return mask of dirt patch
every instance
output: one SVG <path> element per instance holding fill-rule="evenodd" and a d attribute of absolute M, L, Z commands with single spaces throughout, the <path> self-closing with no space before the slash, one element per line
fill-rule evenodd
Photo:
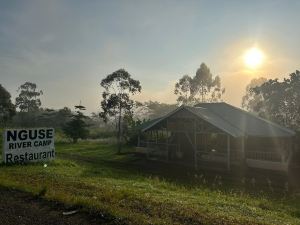
<path fill-rule="evenodd" d="M 112 224 L 110 225 L 121 224 L 117 221 L 111 217 L 105 216 L 101 214 L 97 215 L 92 215 L 79 209 L 69 208 L 64 207 L 63 205 L 55 202 L 50 202 L 23 192 L 18 191 L 1 187 L 0 188 L 0 224 L 3 225 L 70 225 L 87 225 Z M 63 212 L 70 212 L 74 210 L 76 210 L 76 213 L 69 215 L 63 215 Z"/>

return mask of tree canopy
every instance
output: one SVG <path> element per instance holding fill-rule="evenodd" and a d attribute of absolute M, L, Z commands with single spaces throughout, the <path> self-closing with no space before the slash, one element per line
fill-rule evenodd
<path fill-rule="evenodd" d="M 220 101 L 225 91 L 225 89 L 221 87 L 221 80 L 219 76 L 214 77 L 205 63 L 202 63 L 199 68 L 198 68 L 194 77 L 190 77 L 189 75 L 185 75 L 181 78 L 179 80 L 175 85 L 175 89 L 174 94 L 178 95 L 177 102 L 180 104 L 189 105 L 193 105 L 200 102 L 216 102 Z"/>
<path fill-rule="evenodd" d="M 300 72 L 296 71 L 290 75 L 282 81 L 280 81 L 277 79 L 271 79 L 265 82 L 261 85 L 250 89 L 253 94 L 251 95 L 260 96 L 253 98 L 259 99 L 251 107 L 255 112 L 264 117 L 274 121 L 285 126 L 296 129 L 299 129 L 300 125 Z"/>
<path fill-rule="evenodd" d="M 122 117 L 125 115 L 132 115 L 132 110 L 134 106 L 135 102 L 131 98 L 131 96 L 141 91 L 141 86 L 139 81 L 132 78 L 130 74 L 124 69 L 120 69 L 108 75 L 101 81 L 101 85 L 104 89 L 102 96 L 101 106 L 102 110 L 99 115 L 106 122 L 109 118 L 116 118 L 118 122 L 117 121 L 118 127 L 118 133 L 119 153 L 121 150 L 122 124 Z"/>
<path fill-rule="evenodd" d="M 15 115 L 16 111 L 15 112 L 15 107 L 11 101 L 11 96 L 9 92 L 0 84 L 0 121 L 1 127 L 5 125 L 8 121 L 10 121 L 13 116 Z"/>
<path fill-rule="evenodd" d="M 71 114 L 71 119 L 64 125 L 63 130 L 65 134 L 73 140 L 73 143 L 77 143 L 78 139 L 83 139 L 87 138 L 89 131 L 87 128 L 88 126 L 86 122 L 85 123 L 86 116 L 81 112 L 86 109 L 85 108 L 84 106 L 78 105 L 79 106 L 75 106 L 76 111 L 72 116 Z M 67 110 L 66 111 L 68 114 Z"/>
<path fill-rule="evenodd" d="M 17 98 L 16 99 L 16 107 L 18 107 L 21 112 L 31 112 L 38 111 L 41 105 L 41 101 L 39 97 L 44 93 L 42 91 L 37 89 L 37 85 L 34 83 L 28 82 L 23 83 L 18 89 L 19 94 Z"/>
<path fill-rule="evenodd" d="M 256 112 L 259 110 L 256 108 L 260 106 L 258 105 L 262 102 L 263 98 L 261 94 L 256 94 L 253 90 L 253 88 L 261 86 L 263 83 L 267 82 L 267 79 L 263 77 L 259 77 L 261 78 L 256 78 L 252 79 L 248 85 L 246 87 L 246 93 L 242 98 L 242 108 L 246 109 L 248 111 L 252 112 Z"/>

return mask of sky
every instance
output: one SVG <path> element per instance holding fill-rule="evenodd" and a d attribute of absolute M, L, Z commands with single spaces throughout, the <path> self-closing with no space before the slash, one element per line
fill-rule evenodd
<path fill-rule="evenodd" d="M 13 100 L 17 95 L 17 88 L 26 81 L 35 82 L 44 93 L 42 97 L 42 107 L 55 108 L 72 107 L 80 102 L 87 107 L 88 112 L 96 112 L 100 110 L 101 93 L 100 82 L 105 76 L 121 68 L 126 69 L 134 79 L 140 80 L 142 87 L 142 93 L 134 97 L 140 101 L 151 100 L 175 104 L 174 85 L 179 78 L 186 74 L 193 76 L 202 62 L 206 63 L 214 75 L 219 75 L 225 90 L 224 101 L 239 107 L 247 84 L 254 78 L 261 77 L 281 79 L 300 68 L 300 28 L 300 1 L 267 0 L 249 1 L 232 0 L 224 1 L 219 0 L 205 1 L 170 1 L 160 0 L 142 1 L 51 0 L 0 0 L 0 83 L 11 93 Z M 252 69 L 246 68 L 243 58 L 246 50 L 254 46 L 258 48 L 264 53 L 264 60 L 259 68 Z"/>

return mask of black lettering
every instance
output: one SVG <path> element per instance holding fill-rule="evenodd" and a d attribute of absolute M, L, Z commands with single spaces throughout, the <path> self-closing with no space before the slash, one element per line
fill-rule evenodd
<path fill-rule="evenodd" d="M 12 163 L 12 154 L 8 153 L 10 154 L 6 154 L 6 163 Z"/>
<path fill-rule="evenodd" d="M 49 139 L 53 138 L 53 129 L 48 129 L 47 132 L 47 136 L 45 136 Z"/>
<path fill-rule="evenodd" d="M 38 154 L 40 153 L 33 153 L 34 157 L 34 160 L 38 160 L 39 156 Z"/>
<path fill-rule="evenodd" d="M 11 139 L 14 141 L 18 140 L 17 139 L 17 131 L 16 130 L 12 131 L 8 130 L 6 134 L 7 137 L 7 141 L 11 141 Z"/>
<path fill-rule="evenodd" d="M 41 139 L 44 139 L 45 137 L 45 130 L 44 129 L 40 129 L 39 132 L 39 136 L 37 136 Z"/>
<path fill-rule="evenodd" d="M 27 138 L 27 131 L 25 130 L 21 130 L 20 132 L 19 130 L 18 137 L 20 140 L 26 140 Z"/>
<path fill-rule="evenodd" d="M 37 130 L 29 130 L 29 138 L 32 140 L 37 138 Z"/>
<path fill-rule="evenodd" d="M 16 155 L 14 157 L 14 162 L 18 162 L 19 161 L 19 157 L 20 156 Z"/>
<path fill-rule="evenodd" d="M 22 155 L 24 154 L 20 155 L 20 162 L 23 162 L 24 160 L 24 155 Z"/>
<path fill-rule="evenodd" d="M 9 149 L 14 149 L 14 143 L 9 143 Z"/>

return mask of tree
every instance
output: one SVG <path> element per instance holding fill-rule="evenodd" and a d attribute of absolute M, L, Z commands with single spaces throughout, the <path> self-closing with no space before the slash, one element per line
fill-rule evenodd
<path fill-rule="evenodd" d="M 177 96 L 178 94 L 177 102 L 181 104 L 186 105 L 193 104 L 195 101 L 193 93 L 193 78 L 192 78 L 188 75 L 184 75 L 183 77 L 179 79 L 179 80 L 175 85 L 175 90 L 174 92 Z"/>
<path fill-rule="evenodd" d="M 242 108 L 246 109 L 247 111 L 254 112 L 258 112 L 258 111 L 257 107 L 261 107 L 260 105 L 262 102 L 263 98 L 261 94 L 256 94 L 253 90 L 253 88 L 261 86 L 263 83 L 267 82 L 267 79 L 263 77 L 259 77 L 261 78 L 256 78 L 252 79 L 248 85 L 246 87 L 246 93 L 242 98 Z"/>
<path fill-rule="evenodd" d="M 41 100 L 38 98 L 44 93 L 40 90 L 37 90 L 37 85 L 34 83 L 28 82 L 23 83 L 18 89 L 19 95 L 16 99 L 16 107 L 18 107 L 19 108 L 21 112 L 33 112 L 38 111 L 41 105 Z"/>
<path fill-rule="evenodd" d="M 12 103 L 11 100 L 11 96 L 9 92 L 0 84 L 0 121 L 1 127 L 6 125 L 5 124 L 9 121 L 10 121 L 13 116 L 14 116 L 16 112 L 15 107 Z"/>
<path fill-rule="evenodd" d="M 118 153 L 122 152 L 121 151 L 122 125 L 121 124 L 123 115 L 131 115 L 133 107 L 135 103 L 130 97 L 138 92 L 141 92 L 141 86 L 139 81 L 132 79 L 129 73 L 123 69 L 120 69 L 110 74 L 105 78 L 101 81 L 101 85 L 104 89 L 102 96 L 103 100 L 101 102 L 101 107 L 103 111 L 99 114 L 102 119 L 106 122 L 110 117 L 114 117 L 117 119 L 118 143 Z"/>
<path fill-rule="evenodd" d="M 72 116 L 71 108 L 70 110 L 68 107 L 64 107 L 64 108 L 56 110 L 52 109 L 44 108 L 45 109 L 40 109 L 38 114 L 37 117 L 37 122 L 38 126 L 49 126 L 60 129 L 64 127 L 65 124 L 69 121 Z"/>
<path fill-rule="evenodd" d="M 300 125 L 300 72 L 296 70 L 296 72 L 289 75 L 289 78 L 285 78 L 281 83 L 278 79 L 271 79 L 261 85 L 251 89 L 255 95 L 261 95 L 261 101 L 257 102 L 254 108 L 259 115 L 274 121 L 285 126 L 295 129 L 299 129 Z"/>
<path fill-rule="evenodd" d="M 176 104 L 172 104 L 162 103 L 155 101 L 148 101 L 143 104 L 148 108 L 149 119 L 152 119 L 160 117 L 167 114 L 168 113 L 176 109 L 177 107 L 177 105 Z"/>
<path fill-rule="evenodd" d="M 216 102 L 220 100 L 221 100 L 222 94 L 226 93 L 225 92 L 225 89 L 221 87 L 221 80 L 219 76 L 214 77 L 205 63 L 202 63 L 198 69 L 194 78 L 193 79 L 193 86 L 194 86 L 193 90 L 193 94 L 198 102 L 200 101 L 203 102 Z"/>
<path fill-rule="evenodd" d="M 175 89 L 174 94 L 178 95 L 177 102 L 180 104 L 189 105 L 193 105 L 200 102 L 217 102 L 221 100 L 222 96 L 225 93 L 225 89 L 221 87 L 221 80 L 219 76 L 213 76 L 206 64 L 202 63 L 196 72 L 196 74 L 193 78 L 188 75 L 184 75 L 175 85 Z"/>
<path fill-rule="evenodd" d="M 73 143 L 77 143 L 78 139 L 83 139 L 87 138 L 89 132 L 87 128 L 88 125 L 87 125 L 85 121 L 86 117 L 81 111 L 85 110 L 85 107 L 80 105 L 76 105 L 78 106 L 75 106 L 76 113 L 71 116 L 71 120 L 67 122 L 63 128 L 64 133 L 73 140 Z"/>

